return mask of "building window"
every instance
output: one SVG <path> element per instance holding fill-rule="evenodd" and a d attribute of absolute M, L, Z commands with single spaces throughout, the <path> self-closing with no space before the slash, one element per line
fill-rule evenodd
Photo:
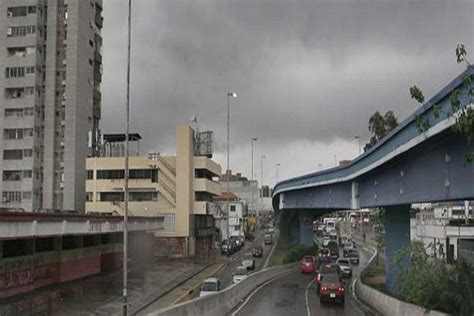
<path fill-rule="evenodd" d="M 93 170 L 87 170 L 86 177 L 87 180 L 92 180 L 93 178 Z"/>
<path fill-rule="evenodd" d="M 86 192 L 86 202 L 92 202 L 93 200 L 93 192 Z"/>
<path fill-rule="evenodd" d="M 26 74 L 34 74 L 35 72 L 35 67 L 33 66 L 28 66 L 30 67 L 26 67 Z"/>
<path fill-rule="evenodd" d="M 124 201 L 124 193 L 122 192 L 100 192 L 99 195 L 99 201 L 105 202 L 110 201 L 108 202 L 119 201 Z"/>
<path fill-rule="evenodd" d="M 33 136 L 34 133 L 33 128 L 25 128 L 24 130 L 23 128 L 23 132 L 24 138 L 34 137 Z"/>
<path fill-rule="evenodd" d="M 32 196 L 32 192 L 30 191 L 23 191 L 23 200 L 31 200 Z"/>
<path fill-rule="evenodd" d="M 34 156 L 33 155 L 33 150 L 31 149 L 24 149 L 23 152 L 23 157 L 25 158 Z"/>
<path fill-rule="evenodd" d="M 19 108 L 21 109 L 5 109 L 5 117 L 11 117 L 15 116 L 18 117 L 22 117 L 23 115 L 23 109 Z"/>
<path fill-rule="evenodd" d="M 23 170 L 23 178 L 32 178 L 32 170 Z"/>
<path fill-rule="evenodd" d="M 97 179 L 124 179 L 124 170 L 97 170 Z"/>
<path fill-rule="evenodd" d="M 2 201 L 3 203 L 16 202 L 21 202 L 22 198 L 22 192 L 20 191 L 3 191 L 2 194 Z"/>
<path fill-rule="evenodd" d="M 4 150 L 3 153 L 3 159 L 6 160 L 21 160 L 23 157 L 23 150 L 19 149 L 20 150 Z"/>
<path fill-rule="evenodd" d="M 8 7 L 7 10 L 7 17 L 15 17 L 26 16 L 27 14 L 27 7 L 25 6 L 18 6 L 16 7 Z"/>
<path fill-rule="evenodd" d="M 236 210 L 236 206 L 234 205 L 230 205 L 230 210 L 231 212 L 235 212 Z"/>
<path fill-rule="evenodd" d="M 158 199 L 158 197 L 157 192 L 131 192 L 130 191 L 129 196 L 130 201 L 157 201 Z"/>
<path fill-rule="evenodd" d="M 157 170 L 155 169 L 131 169 L 129 172 L 129 178 L 132 179 L 153 179 Z"/>
<path fill-rule="evenodd" d="M 23 129 L 4 129 L 4 137 L 2 137 L 6 140 L 15 139 L 23 139 Z"/>
<path fill-rule="evenodd" d="M 5 78 L 11 78 L 24 77 L 25 75 L 25 67 L 6 67 L 5 70 Z"/>
<path fill-rule="evenodd" d="M 34 114 L 34 108 L 32 107 L 27 107 L 29 108 L 24 108 L 24 115 L 27 116 L 33 116 Z"/>
<path fill-rule="evenodd" d="M 36 32 L 36 26 L 34 25 L 30 25 L 28 26 L 18 26 L 8 27 L 7 30 L 7 37 L 23 37 L 29 34 L 35 34 Z"/>
<path fill-rule="evenodd" d="M 36 8 L 37 10 L 36 6 L 28 6 L 28 14 L 36 14 Z"/>
<path fill-rule="evenodd" d="M 3 181 L 21 181 L 22 179 L 22 174 L 21 170 L 6 170 L 4 171 L 3 172 Z"/>

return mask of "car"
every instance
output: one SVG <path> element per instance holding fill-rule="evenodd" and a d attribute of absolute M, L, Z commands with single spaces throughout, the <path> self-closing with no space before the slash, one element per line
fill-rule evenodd
<path fill-rule="evenodd" d="M 255 238 L 255 236 L 251 233 L 245 233 L 245 239 L 249 241 L 253 241 Z"/>
<path fill-rule="evenodd" d="M 347 253 L 350 249 L 355 249 L 356 247 L 355 243 L 349 241 L 349 242 L 344 243 L 343 250 L 343 257 L 346 257 Z"/>
<path fill-rule="evenodd" d="M 263 255 L 263 247 L 261 246 L 255 246 L 252 251 L 253 256 L 256 257 L 262 257 Z"/>
<path fill-rule="evenodd" d="M 320 302 L 322 303 L 330 300 L 333 301 L 337 301 L 343 305 L 344 305 L 345 301 L 345 284 L 338 275 L 334 274 L 326 275 L 324 279 L 321 283 L 320 290 L 319 295 L 320 293 Z"/>
<path fill-rule="evenodd" d="M 322 243 L 323 247 L 327 247 L 329 243 L 331 240 L 329 236 L 324 236 L 323 239 Z"/>
<path fill-rule="evenodd" d="M 334 274 L 338 276 L 339 277 L 341 277 L 341 271 L 339 265 L 338 265 L 334 263 L 322 263 L 317 271 L 316 281 L 317 285 L 317 293 L 321 292 L 320 291 L 321 284 L 323 280 L 327 275 L 331 275 Z"/>
<path fill-rule="evenodd" d="M 316 259 L 315 257 L 310 255 L 305 255 L 307 256 L 304 256 L 300 263 L 300 269 L 302 274 L 309 273 L 314 273 L 316 269 Z"/>
<path fill-rule="evenodd" d="M 349 259 L 344 259 L 340 258 L 342 259 L 338 259 L 336 263 L 339 265 L 341 272 L 342 277 L 346 277 L 350 278 L 352 275 L 352 268 Z"/>
<path fill-rule="evenodd" d="M 231 236 L 230 238 L 231 244 L 233 244 L 235 250 L 233 252 L 240 250 L 242 246 L 240 237 L 238 236 Z"/>
<path fill-rule="evenodd" d="M 243 266 L 239 266 L 233 274 L 233 284 L 238 283 L 245 279 L 249 276 L 249 271 L 248 273 L 247 267 Z"/>
<path fill-rule="evenodd" d="M 337 260 L 339 257 L 339 247 L 337 243 L 338 242 L 332 241 L 328 243 L 328 248 L 330 252 L 330 256 L 332 260 Z"/>
<path fill-rule="evenodd" d="M 327 257 L 329 258 L 330 256 L 330 250 L 327 248 L 322 248 L 319 252 L 319 256 L 318 254 L 319 259 Z"/>
<path fill-rule="evenodd" d="M 246 267 L 249 270 L 254 270 L 255 268 L 255 258 L 254 258 L 252 253 L 250 252 L 246 253 L 245 253 L 242 260 L 242 266 Z"/>
<path fill-rule="evenodd" d="M 221 283 L 219 278 L 215 277 L 210 277 L 205 280 L 201 287 L 199 297 L 201 297 L 216 293 L 220 291 L 221 289 Z"/>
<path fill-rule="evenodd" d="M 227 240 L 223 240 L 221 244 L 221 254 L 224 255 L 228 255 L 228 256 L 232 254 L 233 252 L 233 248 L 231 244 L 230 245 L 229 240 L 225 239 Z"/>
<path fill-rule="evenodd" d="M 360 255 L 358 250 L 356 249 L 351 249 L 346 253 L 346 257 L 348 257 L 351 264 L 359 264 L 360 260 Z"/>
<path fill-rule="evenodd" d="M 264 236 L 264 241 L 265 245 L 268 245 L 273 243 L 273 234 L 271 233 L 266 233 Z"/>

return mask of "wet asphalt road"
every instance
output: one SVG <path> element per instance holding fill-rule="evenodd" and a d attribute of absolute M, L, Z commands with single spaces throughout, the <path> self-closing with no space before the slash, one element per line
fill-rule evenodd
<path fill-rule="evenodd" d="M 316 284 L 313 282 L 314 276 L 308 275 L 302 275 L 299 270 L 296 271 L 277 279 L 258 290 L 245 304 L 236 315 L 275 315 L 273 316 L 301 315 L 372 315 L 361 308 L 358 302 L 354 300 L 349 290 L 350 285 L 354 277 L 350 281 L 346 280 L 346 301 L 344 306 L 334 303 L 326 303 L 320 304 L 319 297 L 316 291 Z M 367 252 L 361 252 L 361 262 L 359 266 L 353 265 L 353 274 L 358 275 L 362 267 L 369 258 Z M 306 304 L 306 293 L 308 297 L 308 304 Z"/>

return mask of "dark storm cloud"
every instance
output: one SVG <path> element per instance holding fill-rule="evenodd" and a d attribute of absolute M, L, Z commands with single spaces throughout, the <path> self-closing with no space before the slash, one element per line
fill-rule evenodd
<path fill-rule="evenodd" d="M 469 52 L 474 55 L 473 36 L 473 1 L 274 1 L 266 0 L 226 1 L 134 0 L 132 58 L 132 128 L 145 134 L 145 147 L 150 149 L 173 148 L 175 125 L 188 122 L 190 117 L 197 113 L 203 128 L 214 130 L 218 150 L 225 139 L 226 92 L 236 90 L 241 96 L 232 102 L 232 139 L 239 145 L 247 144 L 251 136 L 257 136 L 268 144 L 288 144 L 297 140 L 328 142 L 336 138 L 352 139 L 354 135 L 367 136 L 367 119 L 373 111 L 393 109 L 402 119 L 416 107 L 407 94 L 409 86 L 416 83 L 430 96 L 464 69 L 455 62 L 454 49 L 457 43 L 464 42 Z M 104 53 L 103 114 L 102 127 L 107 131 L 119 131 L 122 120 L 125 95 L 126 22 L 126 1 L 104 0 Z"/>

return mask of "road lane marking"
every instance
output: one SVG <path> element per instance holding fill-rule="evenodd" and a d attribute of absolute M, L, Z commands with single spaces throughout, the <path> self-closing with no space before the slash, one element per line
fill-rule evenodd
<path fill-rule="evenodd" d="M 312 278 L 312 279 L 308 284 L 306 287 L 305 294 L 305 299 L 307 315 L 310 316 L 311 316 L 309 304 L 308 299 L 308 295 L 309 289 L 316 279 L 314 278 Z"/>
<path fill-rule="evenodd" d="M 231 314 L 232 316 L 236 316 L 240 311 L 249 301 L 259 290 L 273 282 L 281 278 L 290 274 L 291 273 L 295 272 L 294 269 L 290 269 L 290 270 L 283 273 L 282 274 L 275 277 L 274 278 L 267 281 L 255 289 L 249 294 L 245 300 L 238 308 L 238 309 Z"/>

